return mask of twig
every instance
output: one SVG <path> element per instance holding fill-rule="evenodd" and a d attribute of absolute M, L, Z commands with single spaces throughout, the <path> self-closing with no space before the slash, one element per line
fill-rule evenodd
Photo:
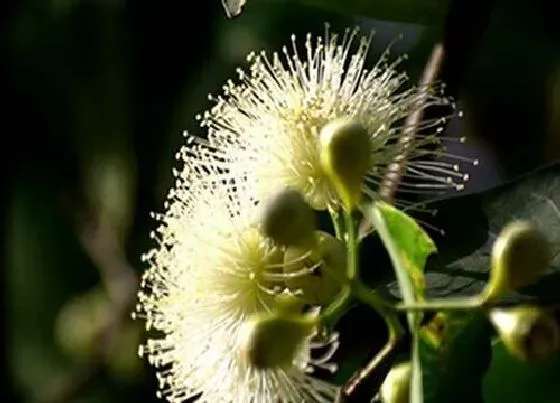
<path fill-rule="evenodd" d="M 336 398 L 335 403 L 348 403 L 369 401 L 373 391 L 378 390 L 390 369 L 391 365 L 395 358 L 401 351 L 403 346 L 409 343 L 409 337 L 394 338 L 390 337 L 386 344 L 373 358 L 367 365 L 354 373 L 353 375 L 340 390 Z"/>
<path fill-rule="evenodd" d="M 41 397 L 40 403 L 66 403 L 72 401 L 89 383 L 99 372 L 102 367 L 104 353 L 118 335 L 134 303 L 137 284 L 137 277 L 134 270 L 126 260 L 122 249 L 114 231 L 110 227 L 94 220 L 88 213 L 88 219 L 78 219 L 77 235 L 85 251 L 99 270 L 102 282 L 106 288 L 114 308 L 109 318 L 96 332 L 94 336 L 93 348 L 87 360 L 70 371 L 54 384 L 51 390 Z"/>
<path fill-rule="evenodd" d="M 442 44 L 436 44 L 433 49 L 426 65 L 419 83 L 419 96 L 415 109 L 407 118 L 404 124 L 404 133 L 398 142 L 402 147 L 402 151 L 388 167 L 386 175 L 379 188 L 379 194 L 382 199 L 388 200 L 392 200 L 396 192 L 398 186 L 406 169 L 406 161 L 415 136 L 423 116 L 424 109 L 423 105 L 428 94 L 429 89 L 433 84 L 439 74 L 443 60 L 444 52 Z"/>
<path fill-rule="evenodd" d="M 389 358 L 391 353 L 396 346 L 396 341 L 389 340 L 385 345 L 365 367 L 361 369 L 351 377 L 349 381 L 345 384 L 341 395 L 351 396 L 354 392 L 359 386 L 381 363 L 385 361 Z M 344 401 L 344 397 L 342 400 Z"/>
<path fill-rule="evenodd" d="M 101 222 L 93 223 L 90 221 L 79 226 L 78 231 L 78 235 L 81 243 L 84 249 L 90 258 L 99 270 L 102 282 L 106 287 L 110 297 L 115 305 L 120 307 L 129 305 L 137 286 L 137 277 L 135 271 L 126 260 L 124 256 L 124 252 L 114 230 L 105 223 Z"/>
<path fill-rule="evenodd" d="M 423 116 L 423 104 L 426 99 L 428 92 L 440 73 L 444 56 L 444 50 L 443 45 L 438 43 L 434 47 L 425 67 L 419 83 L 419 99 L 415 109 L 407 118 L 404 124 L 405 128 L 403 136 L 399 139 L 399 143 L 402 147 L 402 151 L 388 167 L 387 173 L 380 186 L 379 194 L 381 198 L 387 201 L 392 201 L 406 169 L 407 158 L 415 136 Z M 352 394 L 369 378 L 374 377 L 375 388 L 379 388 L 388 371 L 388 365 L 382 365 L 392 359 L 394 351 L 398 341 L 391 338 L 384 347 L 370 362 L 367 366 L 357 371 L 343 387 L 336 401 L 341 402 L 353 400 Z M 360 234 L 368 233 L 371 228 L 369 220 L 364 219 L 360 225 Z M 386 368 L 379 368 L 381 366 Z"/>

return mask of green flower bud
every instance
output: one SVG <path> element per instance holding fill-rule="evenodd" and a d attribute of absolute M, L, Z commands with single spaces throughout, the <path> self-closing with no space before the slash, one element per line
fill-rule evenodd
<path fill-rule="evenodd" d="M 544 235 L 539 231 L 529 221 L 513 221 L 502 230 L 493 246 L 492 252 L 490 278 L 485 291 L 486 300 L 494 299 L 506 293 L 534 283 L 538 278 L 548 267 L 550 260 L 550 252 L 548 242 Z"/>
<path fill-rule="evenodd" d="M 241 330 L 239 340 L 241 359 L 246 365 L 261 369 L 288 368 L 292 366 L 298 352 L 305 340 L 313 334 L 318 323 L 318 315 L 289 315 L 275 313 L 271 314 L 261 314 L 249 319 Z"/>
<path fill-rule="evenodd" d="M 560 339 L 560 331 L 559 326 L 556 320 L 542 309 L 535 306 L 519 306 L 512 308 L 493 309 L 489 314 L 490 319 L 497 331 L 504 345 L 511 354 L 524 361 L 531 362 L 540 360 L 548 357 L 558 350 Z"/>
<path fill-rule="evenodd" d="M 290 278 L 285 280 L 286 286 L 293 291 L 302 290 L 302 298 L 306 303 L 314 305 L 325 305 L 333 301 L 341 290 L 341 283 L 331 276 L 332 272 L 344 275 L 346 268 L 346 248 L 342 242 L 328 233 L 320 231 L 316 231 L 316 246 L 311 250 L 299 247 L 288 247 L 284 255 L 284 274 L 292 273 L 313 268 L 311 273 Z"/>
<path fill-rule="evenodd" d="M 275 295 L 275 302 L 274 309 L 278 314 L 283 316 L 290 315 L 295 315 L 303 313 L 304 304 L 301 299 L 288 292 L 284 292 L 279 294 Z"/>
<path fill-rule="evenodd" d="M 411 362 L 403 362 L 392 367 L 382 385 L 380 391 L 381 401 L 384 403 L 409 403 L 409 392 L 411 377 Z"/>
<path fill-rule="evenodd" d="M 363 177 L 370 167 L 371 151 L 371 141 L 367 131 L 361 124 L 354 120 L 344 119 L 338 119 L 324 126 L 320 132 L 319 143 L 320 162 L 325 172 L 330 178 L 345 208 L 352 211 L 359 202 L 361 197 L 361 189 Z"/>
<path fill-rule="evenodd" d="M 314 212 L 311 208 L 305 201 L 300 193 L 292 189 L 285 189 L 270 198 L 264 202 L 262 218 L 262 228 L 263 234 L 282 246 L 297 246 L 310 244 L 313 240 L 313 234 L 316 228 Z"/>

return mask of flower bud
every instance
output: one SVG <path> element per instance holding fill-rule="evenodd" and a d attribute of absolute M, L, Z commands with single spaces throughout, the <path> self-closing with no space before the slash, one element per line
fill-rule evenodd
<path fill-rule="evenodd" d="M 315 218 L 313 210 L 305 201 L 300 193 L 292 189 L 287 188 L 276 194 L 264 202 L 262 218 L 262 228 L 263 234 L 282 246 L 296 246 L 310 244 L 313 240 L 313 235 L 315 228 Z"/>
<path fill-rule="evenodd" d="M 539 307 L 525 305 L 512 308 L 493 309 L 490 313 L 490 319 L 497 331 L 504 345 L 511 354 L 524 361 L 531 362 L 540 360 L 548 357 L 553 353 L 558 350 L 560 339 L 560 331 L 559 326 L 555 319 Z"/>
<path fill-rule="evenodd" d="M 248 320 L 243 326 L 239 335 L 240 354 L 243 362 L 247 365 L 260 369 L 288 368 L 292 366 L 300 348 L 307 338 L 312 335 L 318 322 L 318 315 L 287 315 L 275 313 L 258 315 Z"/>
<path fill-rule="evenodd" d="M 324 126 L 320 132 L 319 143 L 320 162 L 325 172 L 330 178 L 346 210 L 352 210 L 360 202 L 362 180 L 370 165 L 371 153 L 371 142 L 367 131 L 361 124 L 354 120 L 344 119 L 338 119 Z"/>
<path fill-rule="evenodd" d="M 494 299 L 506 293 L 534 283 L 538 278 L 548 267 L 550 260 L 550 252 L 548 242 L 544 235 L 539 231 L 529 221 L 513 221 L 502 230 L 494 244 L 492 252 L 490 278 L 485 291 L 486 300 Z"/>
<path fill-rule="evenodd" d="M 409 403 L 409 392 L 411 376 L 411 366 L 410 362 L 403 362 L 392 367 L 382 385 L 380 391 L 381 401 L 384 403 Z"/>
<path fill-rule="evenodd" d="M 346 271 L 346 250 L 344 244 L 339 240 L 328 233 L 320 231 L 316 231 L 316 244 L 310 253 L 309 249 L 298 247 L 288 247 L 284 255 L 284 273 L 292 273 L 308 269 L 313 269 L 311 273 L 296 276 L 285 280 L 286 285 L 291 291 L 301 290 L 302 294 L 302 298 L 306 303 L 314 305 L 325 305 L 333 301 L 341 290 L 341 283 L 331 276 L 331 272 L 342 274 Z"/>
<path fill-rule="evenodd" d="M 297 297 L 291 293 L 287 290 L 286 291 L 275 295 L 275 301 L 274 310 L 280 315 L 289 315 L 300 314 L 303 312 L 304 304 L 301 299 Z"/>

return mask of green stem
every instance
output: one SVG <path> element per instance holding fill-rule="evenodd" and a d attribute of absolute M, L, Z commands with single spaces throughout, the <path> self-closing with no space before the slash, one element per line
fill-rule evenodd
<path fill-rule="evenodd" d="M 386 310 L 390 310 L 394 307 L 390 302 L 386 300 L 373 290 L 370 289 L 358 280 L 353 280 L 355 281 L 350 282 L 351 291 L 354 296 L 363 303 L 377 310 L 379 309 Z"/>
<path fill-rule="evenodd" d="M 336 238 L 344 242 L 344 232 L 342 216 L 339 209 L 339 212 L 329 208 L 329 211 L 334 228 Z"/>
<path fill-rule="evenodd" d="M 381 315 L 389 329 L 389 334 L 402 335 L 404 331 L 399 321 L 396 313 L 392 311 L 390 304 L 374 291 L 368 289 L 359 279 L 358 256 L 358 235 L 356 222 L 350 210 L 344 210 L 344 215 L 346 227 L 347 242 L 347 277 L 349 281 L 350 290 L 355 297 L 362 302 L 368 305 Z"/>
<path fill-rule="evenodd" d="M 343 387 L 342 392 L 343 396 L 351 396 L 356 388 L 374 373 L 377 367 L 386 360 L 396 347 L 398 342 L 403 336 L 405 332 L 403 327 L 400 322 L 396 313 L 392 310 L 392 306 L 380 296 L 373 291 L 368 289 L 360 281 L 355 281 L 351 284 L 353 293 L 357 299 L 371 307 L 382 316 L 388 328 L 388 339 L 386 344 L 372 360 L 363 368 L 357 372 Z"/>
<path fill-rule="evenodd" d="M 405 311 L 409 312 L 416 311 L 433 311 L 456 310 L 468 310 L 483 306 L 484 300 L 478 296 L 472 296 L 472 297 L 445 299 L 437 299 L 425 301 L 420 301 L 413 304 L 399 304 L 395 306 L 395 309 L 399 311 Z"/>
<path fill-rule="evenodd" d="M 367 288 L 358 278 L 358 251 L 357 226 L 351 212 L 345 210 L 343 214 L 345 230 L 343 231 L 339 213 L 330 211 L 338 238 L 342 240 L 346 243 L 347 251 L 347 269 L 346 276 L 329 269 L 328 265 L 324 265 L 323 269 L 337 281 L 342 285 L 342 291 L 332 303 L 321 313 L 321 318 L 325 326 L 332 327 L 345 313 L 353 297 L 372 308 L 380 314 L 389 328 L 389 334 L 398 339 L 404 332 L 392 305 L 374 291 Z"/>
<path fill-rule="evenodd" d="M 344 210 L 344 217 L 346 229 L 346 233 L 347 239 L 346 238 L 347 252 L 347 277 L 351 282 L 358 278 L 358 246 L 356 228 L 356 224 L 352 215 L 351 211 Z"/>
<path fill-rule="evenodd" d="M 393 311 L 393 306 L 387 301 L 374 291 L 369 289 L 359 281 L 353 281 L 351 284 L 352 293 L 358 300 L 374 309 L 379 314 L 380 314 L 388 326 L 389 330 L 390 340 L 399 339 L 404 334 L 404 330 L 398 318 L 397 313 Z"/>
<path fill-rule="evenodd" d="M 321 321 L 326 328 L 332 329 L 334 326 L 341 318 L 346 312 L 349 306 L 352 299 L 351 296 L 352 296 L 350 288 L 347 284 L 346 286 L 343 286 L 342 290 L 336 298 L 321 314 Z"/>

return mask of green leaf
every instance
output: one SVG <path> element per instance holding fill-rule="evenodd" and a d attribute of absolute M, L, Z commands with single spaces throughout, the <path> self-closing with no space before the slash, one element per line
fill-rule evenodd
<path fill-rule="evenodd" d="M 435 330 L 429 326 L 421 332 L 420 345 L 420 357 L 423 367 L 424 399 L 429 403 L 467 402 L 472 403 L 483 402 L 482 386 L 485 373 L 490 365 L 491 357 L 491 328 L 483 312 L 477 311 L 447 313 L 444 318 L 441 314 L 433 318 L 438 324 Z"/>
<path fill-rule="evenodd" d="M 434 236 L 439 252 L 429 259 L 426 268 L 426 295 L 430 297 L 464 296 L 478 294 L 485 286 L 490 265 L 490 255 L 493 243 L 502 228 L 510 221 L 516 219 L 524 219 L 532 221 L 547 236 L 553 251 L 550 272 L 535 284 L 504 297 L 501 303 L 536 302 L 547 305 L 558 303 L 560 296 L 558 292 L 560 285 L 560 162 L 532 172 L 511 182 L 482 193 L 439 201 L 432 205 L 438 212 L 436 218 L 426 219 L 430 224 L 444 231 L 444 236 Z M 398 297 L 397 284 L 393 281 L 388 287 L 390 293 Z"/>
<path fill-rule="evenodd" d="M 362 207 L 362 213 L 372 222 L 388 252 L 398 280 L 400 290 L 406 303 L 413 304 L 423 297 L 424 291 L 423 270 L 427 257 L 436 250 L 434 243 L 412 218 L 388 204 L 383 202 L 377 202 L 372 205 L 368 203 Z M 423 403 L 422 367 L 420 353 L 420 342 L 417 331 L 420 315 L 412 312 L 407 314 L 408 323 L 413 336 L 411 399 L 413 403 Z"/>
<path fill-rule="evenodd" d="M 386 229 L 382 229 L 383 225 L 378 217 L 376 227 L 377 228 L 383 241 L 388 249 L 387 240 L 389 237 L 395 243 L 395 255 L 404 269 L 408 279 L 403 278 L 399 278 L 399 272 L 397 269 L 397 276 L 400 288 L 408 287 L 409 279 L 412 290 L 407 302 L 412 303 L 414 299 L 422 298 L 424 294 L 425 285 L 423 272 L 428 256 L 437 250 L 433 241 L 422 228 L 418 225 L 416 221 L 405 213 L 386 203 L 382 202 L 377 202 L 376 207 L 384 222 Z M 386 235 L 381 234 L 386 230 Z"/>
<path fill-rule="evenodd" d="M 495 238 L 505 224 L 514 219 L 530 219 L 547 235 L 554 251 L 550 273 L 534 285 L 504 298 L 503 302 L 537 301 L 541 303 L 552 304 L 559 301 L 560 277 L 560 185 L 559 164 L 554 164 L 529 174 L 514 181 L 482 193 L 439 201 L 432 206 L 439 210 L 435 220 L 425 219 L 431 224 L 444 231 L 444 236 L 435 237 L 439 252 L 429 258 L 426 267 L 426 296 L 431 297 L 462 296 L 478 294 L 484 287 L 488 276 L 491 248 Z M 483 402 L 482 383 L 484 374 L 488 367 L 491 355 L 488 324 L 482 313 L 449 313 L 443 324 L 444 334 L 425 330 L 420 341 L 420 359 L 422 363 L 425 398 L 427 402 L 443 402 L 454 401 Z M 400 281 L 393 281 L 388 288 L 392 294 L 398 296 L 402 294 L 404 301 L 408 303 L 405 293 L 399 290 Z"/>
<path fill-rule="evenodd" d="M 320 7 L 343 14 L 359 15 L 384 20 L 423 24 L 432 24 L 442 22 L 448 8 L 449 0 L 393 0 L 389 1 L 385 0 L 300 0 L 304 3 Z"/>
<path fill-rule="evenodd" d="M 493 347 L 492 360 L 490 368 L 485 377 L 483 384 L 484 399 L 485 403 L 499 403 L 503 402 L 530 403 L 534 402 L 543 403 L 553 403 L 558 402 L 560 394 L 560 384 L 557 377 L 560 372 L 560 354 L 542 362 L 532 363 L 525 363 L 513 357 L 504 347 L 502 343 L 496 343 Z M 507 380 L 507 387 L 504 387 L 504 380 Z"/>

